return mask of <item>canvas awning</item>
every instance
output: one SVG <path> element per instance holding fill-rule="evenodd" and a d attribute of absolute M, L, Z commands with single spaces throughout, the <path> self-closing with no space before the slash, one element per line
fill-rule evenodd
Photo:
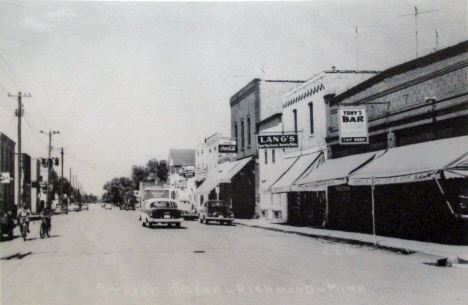
<path fill-rule="evenodd" d="M 284 173 L 270 188 L 270 192 L 275 193 L 291 192 L 291 187 L 297 180 L 306 175 L 311 171 L 315 169 L 320 163 L 324 153 L 320 152 L 317 152 L 301 156 L 295 161 L 291 167 L 287 169 Z"/>
<path fill-rule="evenodd" d="M 221 183 L 231 183 L 231 179 L 253 158 L 251 157 L 240 160 L 231 162 L 223 163 L 219 165 L 219 168 L 217 173 L 213 175 L 208 177 L 195 191 L 194 189 L 194 194 L 200 194 L 209 193 L 217 186 Z"/>
<path fill-rule="evenodd" d="M 451 138 L 388 149 L 381 155 L 376 157 L 369 164 L 350 175 L 348 184 L 353 185 L 375 185 L 413 182 L 429 180 L 439 176 L 443 171 L 447 178 L 458 176 L 467 176 L 467 170 L 468 136 Z"/>
<path fill-rule="evenodd" d="M 299 191 L 320 191 L 324 190 L 329 186 L 338 185 L 347 183 L 347 178 L 349 174 L 360 168 L 374 159 L 375 156 L 383 153 L 385 151 L 381 151 L 375 152 L 354 155 L 335 159 L 328 160 L 308 175 L 297 181 L 291 189 Z"/>
<path fill-rule="evenodd" d="M 264 193 L 268 193 L 270 192 L 270 188 L 284 173 L 290 169 L 290 168 L 299 157 L 294 157 L 290 158 L 285 158 L 282 162 L 282 163 L 276 166 L 274 171 L 269 174 L 266 180 L 267 181 L 261 181 L 260 188 L 260 192 Z"/>

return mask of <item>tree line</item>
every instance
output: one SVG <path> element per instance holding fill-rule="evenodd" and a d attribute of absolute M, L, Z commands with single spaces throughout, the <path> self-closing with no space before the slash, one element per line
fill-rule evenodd
<path fill-rule="evenodd" d="M 117 177 L 105 183 L 103 187 L 105 191 L 102 197 L 103 202 L 118 204 L 123 203 L 128 198 L 135 198 L 133 190 L 138 190 L 140 182 L 157 182 L 158 184 L 162 184 L 166 183 L 168 175 L 168 166 L 166 160 L 158 160 L 153 158 L 144 165 L 143 166 L 133 165 L 131 172 L 131 177 Z"/>

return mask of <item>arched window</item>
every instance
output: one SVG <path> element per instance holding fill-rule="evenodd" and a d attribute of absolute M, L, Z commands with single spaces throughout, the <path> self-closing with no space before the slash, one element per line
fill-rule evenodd
<path fill-rule="evenodd" d="M 241 151 L 244 151 L 245 145 L 245 135 L 244 122 L 242 119 L 241 124 Z"/>
<path fill-rule="evenodd" d="M 247 134 L 248 144 L 248 148 L 252 147 L 251 146 L 251 121 L 249 116 L 247 119 Z"/>

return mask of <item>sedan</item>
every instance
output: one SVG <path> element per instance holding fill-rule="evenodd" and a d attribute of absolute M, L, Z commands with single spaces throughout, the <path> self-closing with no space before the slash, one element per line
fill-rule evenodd
<path fill-rule="evenodd" d="M 148 200 L 144 202 L 144 206 L 140 211 L 140 220 L 142 221 L 142 225 L 145 226 L 151 227 L 156 224 L 167 224 L 168 226 L 175 225 L 176 227 L 180 227 L 181 223 L 184 219 L 182 215 L 182 211 L 177 208 L 177 204 L 174 200 L 166 198 L 154 198 Z"/>

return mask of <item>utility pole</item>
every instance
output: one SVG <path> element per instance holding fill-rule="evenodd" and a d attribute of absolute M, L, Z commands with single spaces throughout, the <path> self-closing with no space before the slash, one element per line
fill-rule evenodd
<path fill-rule="evenodd" d="M 60 192 L 60 204 L 63 205 L 63 179 L 64 159 L 64 151 L 62 146 L 61 151 L 61 175 Z M 67 210 L 68 212 L 68 207 Z"/>
<path fill-rule="evenodd" d="M 422 12 L 418 12 L 416 5 L 414 8 L 415 9 L 415 13 L 413 14 L 407 14 L 398 16 L 398 17 L 413 16 L 414 14 L 415 20 L 415 33 L 416 51 L 416 58 L 418 58 L 418 20 L 417 18 L 419 14 L 422 14 L 437 11 L 435 10 L 426 11 Z"/>
<path fill-rule="evenodd" d="M 22 138 L 21 137 L 22 133 L 21 126 L 22 121 L 21 119 L 24 114 L 24 112 L 22 104 L 22 95 L 19 91 L 17 96 L 9 94 L 8 93 L 8 97 L 18 97 L 18 108 L 16 111 L 16 115 L 18 118 L 18 151 L 17 160 L 18 164 L 17 168 L 18 168 L 17 190 L 18 206 L 22 206 L 21 201 L 21 195 L 22 165 L 22 157 L 21 142 Z M 31 94 L 27 95 L 23 95 L 23 97 L 31 97 Z"/>
<path fill-rule="evenodd" d="M 51 157 L 51 153 L 52 145 L 51 147 L 52 135 L 55 134 L 60 134 L 60 132 L 58 131 L 50 131 L 48 132 L 49 136 L 49 140 L 48 155 L 48 159 L 47 163 L 48 171 L 47 191 L 47 204 L 46 202 L 47 208 L 51 209 L 52 201 L 50 197 L 51 194 L 50 191 L 51 178 L 50 177 L 51 168 L 53 164 Z M 43 134 L 47 133 L 41 130 L 40 133 L 45 133 Z"/>

